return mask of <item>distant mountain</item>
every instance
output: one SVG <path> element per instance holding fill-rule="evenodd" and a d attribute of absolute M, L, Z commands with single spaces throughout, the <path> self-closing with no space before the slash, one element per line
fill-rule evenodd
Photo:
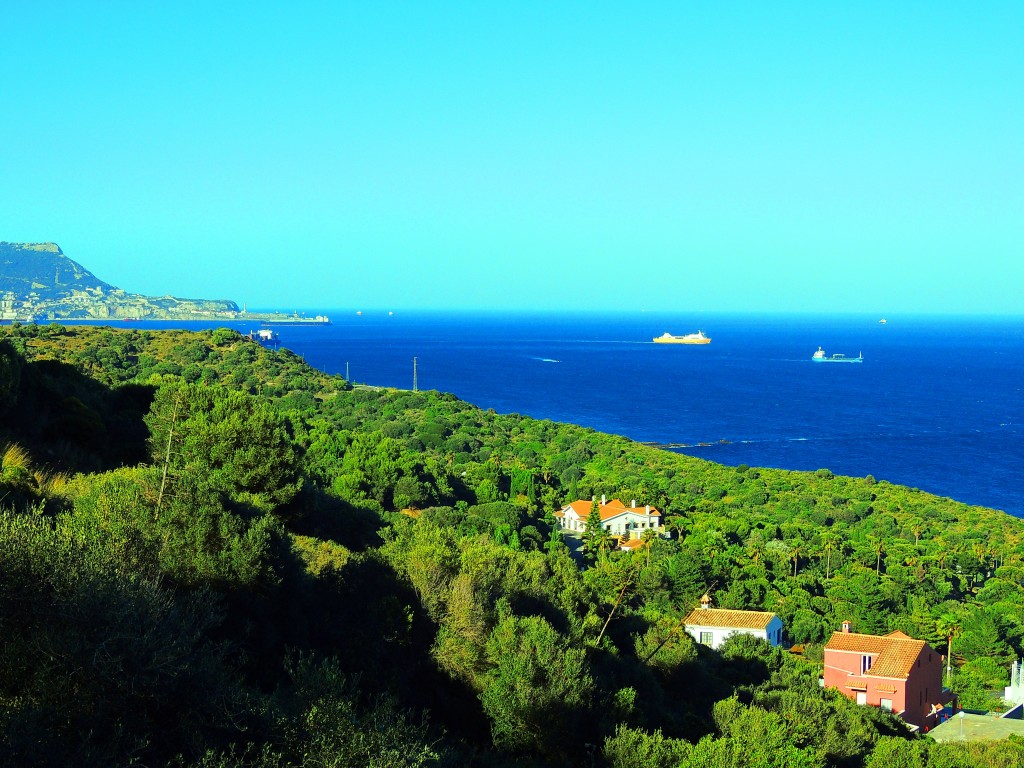
<path fill-rule="evenodd" d="M 59 246 L 54 243 L 20 243 L 0 242 L 0 293 L 14 293 L 17 299 L 24 300 L 33 294 L 45 299 L 55 299 L 70 295 L 76 291 L 92 292 L 100 295 L 116 290 L 112 285 L 100 280 L 88 270 L 63 254 Z"/>
<path fill-rule="evenodd" d="M 0 319 L 8 320 L 117 319 L 233 319 L 246 316 L 234 301 L 182 299 L 170 296 L 152 297 L 129 293 L 99 279 L 87 269 L 66 256 L 56 243 L 22 243 L 0 242 Z"/>

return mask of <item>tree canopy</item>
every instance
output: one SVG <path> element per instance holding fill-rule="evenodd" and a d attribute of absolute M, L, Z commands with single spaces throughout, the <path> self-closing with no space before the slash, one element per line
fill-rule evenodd
<path fill-rule="evenodd" d="M 53 326 L 4 327 L 0 343 L 0 754 L 11 765 L 299 766 L 316 765 L 841 766 L 1006 766 L 1024 760 L 1018 739 L 991 745 L 938 744 L 909 733 L 892 714 L 858 705 L 819 686 L 822 645 L 844 619 L 863 632 L 904 631 L 949 656 L 950 683 L 966 707 L 994 708 L 1010 661 L 1024 654 L 1024 523 L 1006 515 L 867 478 L 717 465 L 579 427 L 481 410 L 444 393 L 360 388 L 310 369 L 287 350 L 268 350 L 232 331 L 160 332 Z M 566 502 L 600 496 L 643 500 L 661 509 L 671 535 L 628 553 L 595 525 L 584 552 L 555 525 L 553 512 Z M 692 641 L 681 620 L 708 590 L 720 607 L 774 611 L 800 655 L 741 636 L 715 652 Z"/>

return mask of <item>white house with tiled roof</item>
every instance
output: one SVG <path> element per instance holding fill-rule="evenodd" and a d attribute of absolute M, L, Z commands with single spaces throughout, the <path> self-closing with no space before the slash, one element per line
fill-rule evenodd
<path fill-rule="evenodd" d="M 660 534 L 663 530 L 660 511 L 650 505 L 637 506 L 635 498 L 628 507 L 617 498 L 608 502 L 603 494 L 598 507 L 603 529 L 612 535 L 628 539 L 640 538 L 645 531 L 652 530 Z M 577 500 L 566 505 L 554 514 L 562 530 L 584 533 L 594 500 Z"/>
<path fill-rule="evenodd" d="M 721 609 L 711 607 L 710 597 L 705 594 L 701 600 L 701 606 L 695 609 L 684 618 L 685 630 L 699 643 L 717 649 L 730 637 L 737 634 L 748 634 L 766 641 L 773 646 L 779 646 L 782 640 L 783 624 L 781 619 L 773 612 Z"/>

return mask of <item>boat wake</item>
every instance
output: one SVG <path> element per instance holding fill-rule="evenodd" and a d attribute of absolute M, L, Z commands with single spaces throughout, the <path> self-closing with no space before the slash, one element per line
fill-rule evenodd
<path fill-rule="evenodd" d="M 993 428 L 946 432 L 942 431 L 919 430 L 910 432 L 884 431 L 868 433 L 807 437 L 772 437 L 729 440 L 725 439 L 690 441 L 672 441 L 668 442 L 652 441 L 645 444 L 670 449 L 683 449 L 721 447 L 732 445 L 781 445 L 789 443 L 863 443 L 875 441 L 962 440 L 977 435 L 992 434 L 1002 432 L 1009 426 L 1013 432 L 1016 425 L 1009 423 L 1001 423 Z"/>

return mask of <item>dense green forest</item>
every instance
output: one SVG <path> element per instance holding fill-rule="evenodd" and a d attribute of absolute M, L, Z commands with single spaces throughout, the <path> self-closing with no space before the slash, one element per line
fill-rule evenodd
<path fill-rule="evenodd" d="M 1010 662 L 1024 652 L 1024 524 L 1019 519 L 873 479 L 718 465 L 579 427 L 481 410 L 448 394 L 359 388 L 310 368 L 288 350 L 268 350 L 232 331 L 160 332 L 14 325 L 0 331 L 0 752 L 4 765 L 167 765 L 209 768 L 309 766 L 587 766 L 617 768 L 708 766 L 992 767 L 1024 763 L 1024 741 L 942 745 L 909 733 L 892 714 L 860 706 L 819 686 L 822 644 L 845 618 L 860 632 L 903 631 L 953 655 L 952 685 L 966 708 L 995 708 Z M 604 494 L 658 506 L 673 534 L 627 554 L 594 537 L 577 560 L 554 525 L 553 512 L 568 501 Z M 720 607 L 774 610 L 802 655 L 736 636 L 717 652 L 694 644 L 679 623 L 706 590 Z"/>

